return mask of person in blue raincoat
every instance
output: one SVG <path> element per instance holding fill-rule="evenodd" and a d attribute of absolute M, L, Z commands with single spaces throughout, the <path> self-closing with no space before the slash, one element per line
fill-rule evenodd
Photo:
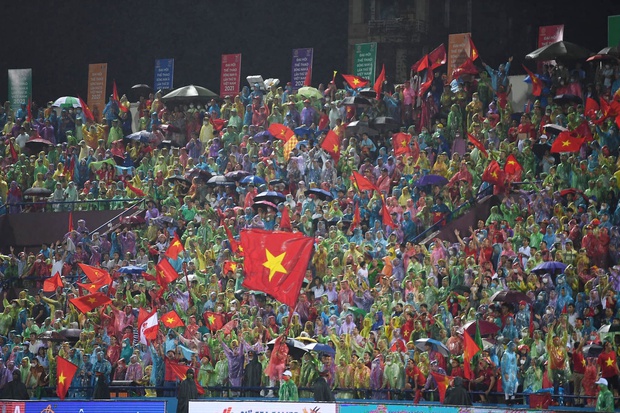
<path fill-rule="evenodd" d="M 512 405 L 515 399 L 515 395 L 518 386 L 517 371 L 517 361 L 515 351 L 516 345 L 512 340 L 508 345 L 507 351 L 503 354 L 501 361 L 502 384 L 505 395 L 505 400 L 507 405 Z"/>

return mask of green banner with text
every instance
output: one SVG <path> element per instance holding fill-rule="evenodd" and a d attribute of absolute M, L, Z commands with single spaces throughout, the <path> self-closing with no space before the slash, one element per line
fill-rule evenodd
<path fill-rule="evenodd" d="M 371 85 L 374 83 L 375 79 L 376 61 L 377 47 L 377 43 L 363 43 L 361 44 L 356 44 L 355 47 L 354 59 L 353 74 L 355 75 L 369 80 Z"/>
<path fill-rule="evenodd" d="M 608 16 L 608 46 L 611 47 L 618 46 L 620 43 L 620 15 L 616 15 L 614 16 Z"/>

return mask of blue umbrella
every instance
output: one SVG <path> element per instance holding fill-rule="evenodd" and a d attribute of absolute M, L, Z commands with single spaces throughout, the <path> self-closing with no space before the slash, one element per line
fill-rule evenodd
<path fill-rule="evenodd" d="M 268 201 L 273 203 L 277 205 L 278 203 L 283 202 L 286 200 L 286 196 L 279 192 L 273 191 L 266 191 L 259 193 L 254 199 L 255 202 L 262 201 Z"/>
<path fill-rule="evenodd" d="M 324 200 L 332 200 L 333 198 L 332 194 L 329 192 L 325 190 L 318 188 L 312 188 L 305 191 L 306 196 L 307 195 L 313 194 L 318 198 Z"/>
<path fill-rule="evenodd" d="M 312 139 L 315 135 L 315 131 L 312 129 L 305 127 L 301 126 L 303 127 L 298 127 L 294 129 L 294 133 L 298 136 L 305 136 L 312 137 Z"/>
<path fill-rule="evenodd" d="M 132 265 L 128 266 L 122 267 L 119 270 L 120 273 L 129 274 L 134 274 L 138 275 L 142 274 L 145 270 L 145 268 L 137 266 L 133 266 Z"/>
<path fill-rule="evenodd" d="M 257 176 L 251 175 L 249 175 L 240 180 L 240 183 L 244 185 L 253 184 L 253 185 L 258 186 L 265 184 L 267 182 L 262 178 Z"/>
<path fill-rule="evenodd" d="M 253 137 L 254 141 L 258 143 L 262 143 L 268 140 L 273 140 L 275 139 L 273 135 L 267 130 L 256 133 Z"/>
<path fill-rule="evenodd" d="M 450 354 L 448 348 L 442 343 L 437 340 L 428 338 L 424 338 L 416 340 L 415 344 L 418 349 L 422 351 L 426 351 L 425 345 L 430 344 L 433 348 L 435 350 L 447 357 Z"/>
<path fill-rule="evenodd" d="M 556 271 L 563 272 L 567 266 L 567 265 L 561 262 L 552 261 L 548 261 L 540 264 L 533 268 L 532 271 L 537 271 L 554 272 Z"/>
<path fill-rule="evenodd" d="M 448 183 L 448 179 L 442 176 L 438 175 L 428 174 L 430 175 L 426 175 L 421 178 L 416 182 L 416 186 L 437 185 L 444 185 Z"/>
<path fill-rule="evenodd" d="M 309 351 L 314 351 L 320 353 L 324 353 L 329 354 L 333 356 L 335 356 L 335 350 L 331 347 L 329 345 L 318 343 L 310 343 L 305 346 L 305 348 Z"/>
<path fill-rule="evenodd" d="M 150 142 L 153 136 L 153 132 L 143 131 L 139 131 L 137 132 L 136 132 L 126 136 L 125 138 L 146 143 Z"/>

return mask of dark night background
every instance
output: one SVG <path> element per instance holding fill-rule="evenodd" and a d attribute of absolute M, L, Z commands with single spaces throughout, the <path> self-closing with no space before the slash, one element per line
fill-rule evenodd
<path fill-rule="evenodd" d="M 174 87 L 194 83 L 219 92 L 220 58 L 222 53 L 242 53 L 242 85 L 247 75 L 262 74 L 264 78 L 275 77 L 286 83 L 290 77 L 291 52 L 293 48 L 314 47 L 313 84 L 330 81 L 333 70 L 347 73 L 347 40 L 348 0 L 285 1 L 199 0 L 106 1 L 49 0 L 44 2 L 12 1 L 2 3 L 3 35 L 0 47 L 0 99 L 4 101 L 7 95 L 7 68 L 33 68 L 33 100 L 39 103 L 65 95 L 87 95 L 88 63 L 108 63 L 108 94 L 114 78 L 121 94 L 128 93 L 132 85 L 138 83 L 153 84 L 154 59 L 175 58 Z M 607 15 L 620 14 L 620 0 L 598 0 L 582 2 L 555 1 L 473 0 L 472 36 L 484 61 L 494 66 L 513 54 L 515 58 L 512 74 L 519 73 L 524 55 L 536 48 L 538 25 L 565 24 L 564 39 L 587 47 L 595 52 L 607 45 Z M 447 39 L 447 34 L 467 31 L 465 7 L 466 1 L 451 1 L 449 28 L 443 24 L 444 0 L 430 0 L 430 29 L 427 39 L 429 50 Z M 391 0 L 397 5 L 412 0 Z"/>

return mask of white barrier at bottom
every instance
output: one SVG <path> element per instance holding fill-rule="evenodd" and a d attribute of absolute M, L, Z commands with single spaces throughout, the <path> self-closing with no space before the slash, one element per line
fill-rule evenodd
<path fill-rule="evenodd" d="M 312 403 L 304 402 L 281 402 L 274 400 L 269 402 L 253 402 L 199 401 L 190 401 L 189 406 L 189 413 L 336 413 L 336 403 L 322 403 L 316 402 Z"/>

